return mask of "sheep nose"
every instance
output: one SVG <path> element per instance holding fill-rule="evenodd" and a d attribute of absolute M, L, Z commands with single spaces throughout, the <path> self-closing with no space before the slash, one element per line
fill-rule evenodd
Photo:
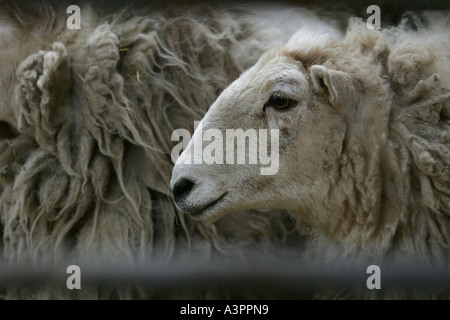
<path fill-rule="evenodd" d="M 175 202 L 178 204 L 187 198 L 191 192 L 195 185 L 195 183 L 191 180 L 187 178 L 181 178 L 174 184 L 173 191 Z"/>

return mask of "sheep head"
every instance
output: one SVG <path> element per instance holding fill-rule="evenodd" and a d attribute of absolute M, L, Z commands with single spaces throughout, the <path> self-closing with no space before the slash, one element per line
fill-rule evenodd
<path fill-rule="evenodd" d="M 224 90 L 204 117 L 188 145 L 175 164 L 171 184 L 177 205 L 180 210 L 199 219 L 213 221 L 226 214 L 240 209 L 284 209 L 300 211 L 310 220 L 321 219 L 310 215 L 316 203 L 326 203 L 332 181 L 339 175 L 339 168 L 343 150 L 348 133 L 357 130 L 359 118 L 364 117 L 360 107 L 361 101 L 367 101 L 358 78 L 337 60 L 347 49 L 333 39 L 321 40 L 319 45 L 301 47 L 297 42 L 292 40 L 285 47 L 273 49 L 262 56 L 258 62 Z M 227 135 L 232 129 L 246 133 L 246 162 L 239 164 L 224 161 L 219 164 L 193 161 L 195 152 L 204 151 L 209 154 L 208 145 L 215 142 L 207 132 L 214 129 L 214 140 L 223 137 L 223 145 L 215 146 L 222 152 L 225 160 L 227 151 L 239 152 L 237 142 L 232 148 L 227 150 L 227 146 L 235 141 Z M 266 154 L 273 156 L 270 165 L 265 161 L 250 162 L 252 152 L 258 154 L 253 159 L 262 160 Z M 260 150 L 261 145 L 268 150 Z"/>

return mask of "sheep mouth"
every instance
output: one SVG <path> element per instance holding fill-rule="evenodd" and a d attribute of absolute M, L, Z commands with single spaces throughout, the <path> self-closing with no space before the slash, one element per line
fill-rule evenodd
<path fill-rule="evenodd" d="M 209 213 L 210 215 L 215 208 L 217 209 L 219 205 L 223 203 L 227 194 L 227 192 L 225 192 L 225 193 L 215 200 L 211 202 L 205 204 L 200 207 L 195 209 L 195 211 L 192 211 L 188 213 L 191 216 L 196 219 L 200 219 L 205 216 Z"/>

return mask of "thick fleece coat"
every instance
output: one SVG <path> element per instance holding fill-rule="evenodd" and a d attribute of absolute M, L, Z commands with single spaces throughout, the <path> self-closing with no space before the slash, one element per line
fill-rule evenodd
<path fill-rule="evenodd" d="M 82 25 L 80 30 L 69 30 L 66 26 L 65 6 L 45 3 L 18 5 L 11 1 L 1 2 L 0 18 L 0 115 L 1 123 L 0 138 L 1 218 L 5 259 L 12 265 L 36 265 L 66 261 L 77 264 L 113 261 L 163 263 L 170 262 L 177 253 L 194 256 L 206 263 L 216 257 L 246 259 L 246 249 L 256 247 L 268 257 L 277 252 L 276 245 L 285 243 L 293 228 L 287 214 L 283 218 L 268 212 L 244 211 L 216 224 L 197 222 L 180 213 L 173 204 L 169 183 L 172 164 L 170 156 L 173 145 L 171 134 L 177 127 L 192 130 L 195 120 L 199 120 L 222 90 L 269 47 L 287 38 L 294 30 L 293 23 L 289 29 L 286 20 L 297 21 L 306 13 L 289 9 L 279 9 L 279 18 L 271 21 L 272 27 L 265 30 L 260 27 L 264 9 L 250 15 L 247 10 L 221 10 L 204 7 L 185 10 L 140 11 L 126 10 L 110 15 L 104 15 L 86 6 L 82 7 Z M 44 288 L 9 288 L 8 298 L 145 298 L 164 297 L 150 290 L 125 289 L 69 291 L 65 288 L 48 290 Z M 223 293 L 210 291 L 192 292 L 186 290 L 171 298 L 224 297 Z"/>

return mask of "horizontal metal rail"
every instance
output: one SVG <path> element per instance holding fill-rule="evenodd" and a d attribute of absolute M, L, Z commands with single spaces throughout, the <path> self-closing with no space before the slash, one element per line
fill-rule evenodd
<path fill-rule="evenodd" d="M 113 286 L 134 285 L 156 289 L 198 288 L 208 286 L 224 286 L 273 287 L 290 290 L 306 290 L 313 287 L 342 287 L 351 286 L 365 289 L 367 279 L 373 274 L 368 271 L 369 264 L 361 264 L 329 268 L 319 264 L 314 264 L 303 261 L 295 261 L 284 259 L 278 259 L 267 263 L 239 263 L 235 262 L 200 264 L 195 260 L 179 260 L 164 265 L 142 264 L 133 267 L 124 263 L 117 262 L 100 265 L 79 265 L 83 286 L 105 284 Z M 445 288 L 450 289 L 450 269 L 425 267 L 415 264 L 399 264 L 390 266 L 384 265 L 379 266 L 382 288 Z M 67 272 L 67 267 L 73 263 L 35 267 L 25 266 L 13 267 L 3 263 L 0 267 L 0 288 L 11 285 L 48 284 L 66 284 L 66 279 L 72 274 Z"/>

